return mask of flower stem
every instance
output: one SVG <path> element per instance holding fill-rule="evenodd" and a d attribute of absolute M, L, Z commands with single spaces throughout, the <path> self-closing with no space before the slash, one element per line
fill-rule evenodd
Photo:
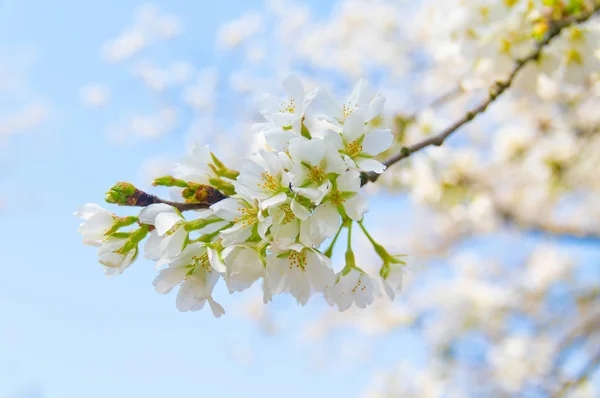
<path fill-rule="evenodd" d="M 363 221 L 358 221 L 358 223 L 363 232 L 368 239 L 371 243 L 374 246 L 378 245 L 372 237 L 368 232 L 364 226 L 362 222 Z"/>
<path fill-rule="evenodd" d="M 353 222 L 351 220 L 348 224 L 348 251 L 352 251 L 352 245 L 351 241 L 352 233 L 352 226 Z"/>

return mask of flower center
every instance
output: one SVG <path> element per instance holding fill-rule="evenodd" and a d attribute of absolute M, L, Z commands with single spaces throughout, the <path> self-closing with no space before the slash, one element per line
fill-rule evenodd
<path fill-rule="evenodd" d="M 290 101 L 286 102 L 282 102 L 279 112 L 284 113 L 295 113 L 296 109 L 296 107 L 295 100 L 291 99 Z"/>
<path fill-rule="evenodd" d="M 351 113 L 357 109 L 358 109 L 358 105 L 357 104 L 353 104 L 349 102 L 350 103 L 344 104 L 342 105 L 342 109 L 344 117 L 344 118 L 348 117 Z"/>
<path fill-rule="evenodd" d="M 357 290 L 361 291 L 365 291 L 366 289 L 366 285 L 362 282 L 362 278 L 359 278 L 357 283 L 355 286 L 352 290 L 353 293 L 356 293 Z"/>
<path fill-rule="evenodd" d="M 209 260 L 207 252 L 205 252 L 200 255 L 192 257 L 193 265 L 194 267 L 203 269 L 207 272 L 210 273 L 212 272 L 212 268 Z"/>
<path fill-rule="evenodd" d="M 276 179 L 269 172 L 265 171 L 261 173 L 261 182 L 256 185 L 261 188 L 270 191 L 275 191 L 279 190 L 280 185 Z"/>
<path fill-rule="evenodd" d="M 234 222 L 236 223 L 241 222 L 244 228 L 254 224 L 258 221 L 258 208 L 238 208 L 238 211 L 242 214 L 238 217 L 234 217 Z"/>
<path fill-rule="evenodd" d="M 340 192 L 336 189 L 331 192 L 329 198 L 330 202 L 336 206 L 336 207 L 341 205 L 343 204 L 345 200 Z"/>
<path fill-rule="evenodd" d="M 320 184 L 326 179 L 326 174 L 323 168 L 319 166 L 312 166 L 308 165 L 308 170 L 309 180 L 310 180 L 315 183 Z"/>
<path fill-rule="evenodd" d="M 358 155 L 363 152 L 363 147 L 361 144 L 362 141 L 360 136 L 359 138 L 355 140 L 348 144 L 347 143 L 346 149 L 347 155 L 352 158 L 353 157 Z"/>
<path fill-rule="evenodd" d="M 289 269 L 293 269 L 293 267 L 299 268 L 303 271 L 305 271 L 306 260 L 306 256 L 303 252 L 299 252 L 291 251 L 288 257 L 289 263 Z"/>
<path fill-rule="evenodd" d="M 284 216 L 282 221 L 281 224 L 283 225 L 287 224 L 291 222 L 296 218 L 289 204 L 284 204 L 280 207 L 283 212 L 284 212 Z"/>

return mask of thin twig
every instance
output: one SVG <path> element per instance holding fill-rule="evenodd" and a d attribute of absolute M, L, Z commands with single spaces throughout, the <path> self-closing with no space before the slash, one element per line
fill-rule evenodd
<path fill-rule="evenodd" d="M 535 49 L 528 55 L 515 61 L 514 66 L 512 70 L 505 81 L 498 81 L 490 88 L 488 97 L 469 111 L 461 118 L 439 133 L 429 138 L 410 146 L 402 147 L 399 153 L 391 157 L 382 163 L 387 167 L 389 167 L 403 159 L 420 150 L 432 145 L 441 146 L 447 138 L 464 125 L 469 123 L 478 115 L 485 112 L 489 105 L 492 103 L 510 87 L 518 73 L 530 62 L 538 60 L 545 47 L 566 28 L 573 25 L 582 23 L 586 21 L 600 10 L 600 2 L 597 2 L 591 10 L 576 17 L 566 18 L 556 22 L 552 22 L 543 39 L 537 43 Z M 362 174 L 362 185 L 370 182 L 374 182 L 379 178 L 380 174 L 372 172 Z"/>
<path fill-rule="evenodd" d="M 566 393 L 573 388 L 579 386 L 583 382 L 589 379 L 589 378 L 597 369 L 600 365 L 600 349 L 590 359 L 590 360 L 575 379 L 565 382 L 561 387 L 553 396 L 558 398 L 565 396 Z"/>
<path fill-rule="evenodd" d="M 143 191 L 136 188 L 135 192 L 130 199 L 133 199 L 124 205 L 129 206 L 133 206 L 144 207 L 148 206 L 152 204 L 156 204 L 160 203 L 169 205 L 176 208 L 181 212 L 185 211 L 205 209 L 212 205 L 208 203 L 185 203 L 170 201 L 162 199 L 155 195 L 147 193 Z"/>
<path fill-rule="evenodd" d="M 497 203 L 493 203 L 497 212 L 505 222 L 513 223 L 529 231 L 534 232 L 547 233 L 557 236 L 581 239 L 598 239 L 600 236 L 600 232 L 571 225 L 561 225 L 550 222 L 523 217 L 516 212 L 506 207 L 502 206 Z"/>

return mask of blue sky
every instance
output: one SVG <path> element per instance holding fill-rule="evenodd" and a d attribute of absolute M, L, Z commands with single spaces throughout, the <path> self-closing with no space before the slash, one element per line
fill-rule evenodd
<path fill-rule="evenodd" d="M 303 320 L 319 311 L 318 305 L 301 308 L 285 298 L 274 303 L 283 314 L 283 332 L 274 336 L 264 335 L 254 323 L 231 315 L 215 321 L 208 311 L 182 314 L 175 309 L 174 297 L 155 294 L 151 282 L 155 274 L 150 263 L 142 260 L 120 277 L 108 280 L 96 263 L 94 248 L 84 247 L 76 230 L 79 221 L 71 214 L 82 203 L 102 200 L 103 192 L 117 180 L 135 180 L 145 158 L 168 153 L 180 154 L 184 147 L 184 134 L 177 131 L 158 141 L 122 146 L 110 145 L 105 138 L 105 127 L 123 112 L 147 101 L 122 68 L 104 63 L 99 51 L 106 39 L 115 36 L 130 23 L 137 1 L 62 1 L 2 0 L 0 4 L 0 53 L 5 63 L 11 63 L 11 54 L 26 52 L 34 57 L 25 71 L 28 83 L 27 94 L 41 99 L 51 107 L 51 117 L 35 130 L 8 138 L 0 147 L 0 178 L 5 206 L 0 213 L 0 246 L 2 255 L 0 289 L 0 398 L 150 397 L 244 396 L 251 397 L 358 396 L 369 382 L 371 370 L 404 355 L 402 346 L 381 347 L 378 359 L 349 365 L 339 362 L 325 372 L 313 366 L 311 358 L 319 357 L 325 345 L 315 347 L 301 342 L 297 331 Z M 185 38 L 160 51 L 181 53 L 199 65 L 221 62 L 213 49 L 214 36 L 220 22 L 238 16 L 244 9 L 261 6 L 256 0 L 205 2 L 179 1 L 157 2 L 162 10 L 181 17 Z M 109 109 L 91 110 L 81 106 L 79 88 L 90 81 L 101 81 L 118 89 Z M 252 351 L 253 362 L 239 361 L 237 351 Z M 220 293 L 228 310 L 236 299 Z"/>
<path fill-rule="evenodd" d="M 61 1 L 0 0 L 0 66 L 9 64 L 26 83 L 21 102 L 31 98 L 49 105 L 49 118 L 31 132 L 0 138 L 0 197 L 4 204 L 0 209 L 0 270 L 0 398 L 58 398 L 246 396 L 253 397 L 359 396 L 370 383 L 374 369 L 389 369 L 402 359 L 423 363 L 424 346 L 416 336 L 402 331 L 372 344 L 374 350 L 369 358 L 351 360 L 339 356 L 336 346 L 353 336 L 353 331 L 336 332 L 329 340 L 318 344 L 304 341 L 299 335 L 303 324 L 323 310 L 318 302 L 302 308 L 284 296 L 272 303 L 278 314 L 280 333 L 266 336 L 256 323 L 230 313 L 246 295 L 228 296 L 221 287 L 216 296 L 229 313 L 216 321 L 208 311 L 181 314 L 175 307 L 175 295 L 159 296 L 151 286 L 156 273 L 148 261 L 139 261 L 118 278 L 105 279 L 93 248 L 83 246 L 77 232 L 78 220 L 72 215 L 78 205 L 91 201 L 100 203 L 107 188 L 119 180 L 139 182 L 141 165 L 149 158 L 168 154 L 180 156 L 186 145 L 185 125 L 157 140 L 115 145 L 106 140 L 106 127 L 133 111 L 153 109 L 153 100 L 128 73 L 131 63 L 112 65 L 102 59 L 100 49 L 107 39 L 117 36 L 130 22 L 139 1 Z M 188 59 L 198 67 L 215 64 L 224 69 L 234 69 L 238 60 L 213 49 L 218 25 L 250 9 L 260 9 L 262 0 L 226 0 L 207 2 L 179 0 L 154 2 L 164 11 L 180 17 L 184 31 L 180 39 L 152 48 L 154 60 Z M 81 104 L 79 90 L 85 83 L 104 82 L 112 89 L 111 105 L 103 109 L 89 109 Z M 403 209 L 397 199 L 372 201 L 370 221 Z M 514 241 L 483 239 L 475 243 L 480 251 L 501 252 L 514 245 Z M 591 264 L 598 258 L 597 242 L 586 242 Z M 327 13 L 332 1 L 311 0 L 319 12 Z M 14 78 L 0 69 L 0 95 L 3 83 Z M 3 112 L 8 105 L 0 98 L 0 120 Z M 582 242 L 567 242 L 575 251 Z M 329 358 L 316 367 L 316 359 Z"/>

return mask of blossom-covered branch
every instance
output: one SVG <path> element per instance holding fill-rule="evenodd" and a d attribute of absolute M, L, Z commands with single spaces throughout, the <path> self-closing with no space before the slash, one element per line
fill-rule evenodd
<path fill-rule="evenodd" d="M 560 34 L 562 30 L 576 24 L 584 23 L 596 13 L 600 11 L 600 2 L 596 1 L 591 9 L 576 16 L 568 17 L 555 21 L 551 21 L 543 38 L 537 42 L 534 50 L 528 55 L 515 61 L 514 66 L 505 81 L 498 81 L 490 88 L 487 98 L 467 112 L 465 115 L 437 134 L 426 139 L 409 146 L 402 147 L 399 153 L 388 158 L 383 163 L 386 167 L 390 167 L 396 163 L 429 146 L 441 146 L 447 138 L 463 126 L 469 123 L 480 114 L 484 113 L 489 106 L 511 86 L 516 76 L 528 63 L 538 60 L 544 48 L 548 45 Z M 374 182 L 379 178 L 380 174 L 371 172 L 362 174 L 362 181 L 363 185 L 369 182 Z"/>
<path fill-rule="evenodd" d="M 86 244 L 98 247 L 98 257 L 108 275 L 121 274 L 136 260 L 142 240 L 147 238 L 144 248 L 146 257 L 168 267 L 161 270 L 153 284 L 159 293 L 166 293 L 181 284 L 176 304 L 181 311 L 197 311 L 208 303 L 215 316 L 220 317 L 225 310 L 211 297 L 216 284 L 222 277 L 231 293 L 248 289 L 255 281 L 262 280 L 264 301 L 269 302 L 274 294 L 289 293 L 303 306 L 314 293 L 322 294 L 330 304 L 343 311 L 355 305 L 361 309 L 372 303 L 382 286 L 390 298 L 400 289 L 404 263 L 400 255 L 390 254 L 367 230 L 362 222 L 368 210 L 367 200 L 360 192 L 361 172 L 383 172 L 385 167 L 373 157 L 389 148 L 393 138 L 390 129 L 379 129 L 372 122 L 382 110 L 385 98 L 364 80 L 360 80 L 347 100 L 341 103 L 319 87 L 307 93 L 298 77 L 290 76 L 282 82 L 288 98 L 266 94 L 259 100 L 259 110 L 267 122 L 255 126 L 255 131 L 262 133 L 269 146 L 243 161 L 239 170 L 230 169 L 205 146 L 197 146 L 173 169 L 173 174 L 157 178 L 152 185 L 177 188 L 185 203 L 164 200 L 140 190 L 126 182 L 118 182 L 106 194 L 106 202 L 119 205 L 143 207 L 137 216 L 120 217 L 94 204 L 85 204 L 75 213 L 84 220 L 79 228 Z M 358 224 L 381 260 L 378 280 L 364 271 L 356 262 L 351 245 L 354 222 Z M 347 231 L 346 264 L 336 272 L 331 263 L 334 246 L 343 229 Z M 321 251 L 321 246 L 329 237 L 331 241 L 326 250 Z M 186 217 L 181 213 L 185 210 L 198 210 Z"/>

